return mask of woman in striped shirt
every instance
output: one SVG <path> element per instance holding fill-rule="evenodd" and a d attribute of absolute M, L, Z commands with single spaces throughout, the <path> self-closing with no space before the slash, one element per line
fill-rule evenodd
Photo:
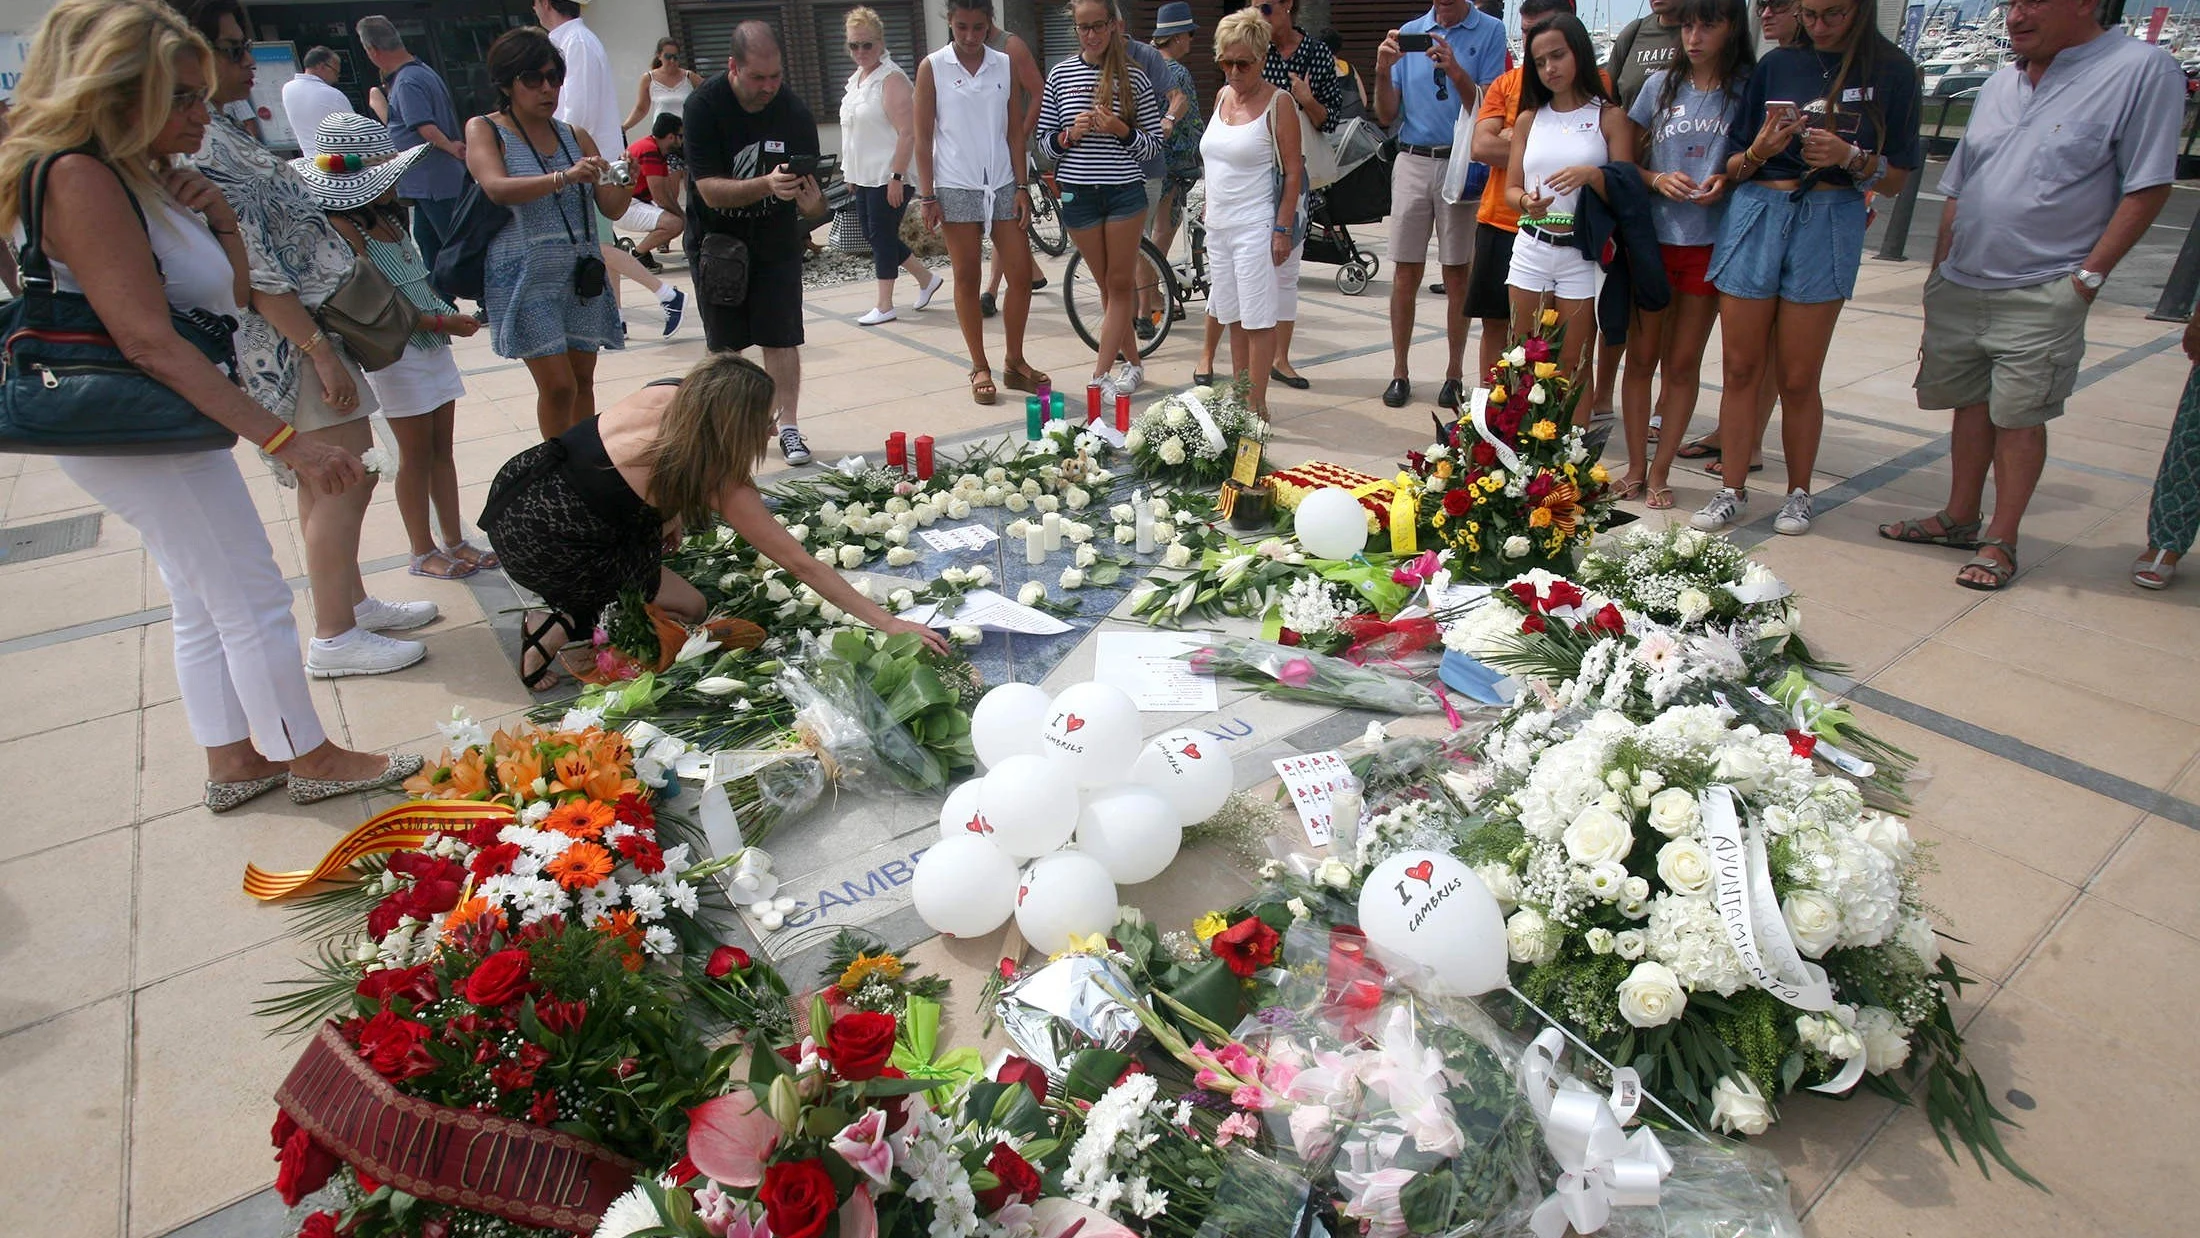
<path fill-rule="evenodd" d="M 1056 160 L 1064 220 L 1083 259 L 1097 277 L 1106 313 L 1090 387 L 1100 388 L 1103 404 L 1110 403 L 1116 390 L 1133 390 L 1142 378 L 1142 368 L 1134 359 L 1109 374 L 1107 363 L 1118 356 L 1138 357 L 1132 323 L 1140 242 L 1147 205 L 1141 161 L 1156 156 L 1161 149 L 1160 108 L 1154 87 L 1129 59 L 1121 14 L 1112 0 L 1075 0 L 1070 9 L 1081 52 L 1057 64 L 1045 82 L 1037 136 Z"/>

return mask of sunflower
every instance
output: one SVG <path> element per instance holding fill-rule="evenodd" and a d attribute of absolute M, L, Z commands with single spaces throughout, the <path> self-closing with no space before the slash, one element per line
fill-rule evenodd
<path fill-rule="evenodd" d="M 611 804 L 575 799 L 558 806 L 543 820 L 542 828 L 560 833 L 576 839 L 597 839 L 616 820 L 615 809 Z"/>
<path fill-rule="evenodd" d="M 614 858 L 605 848 L 589 842 L 576 842 L 544 867 L 544 872 L 567 890 L 594 887 L 610 875 L 615 866 Z"/>
<path fill-rule="evenodd" d="M 887 981 L 898 981 L 904 973 L 904 965 L 897 956 L 889 952 L 874 956 L 861 953 L 849 964 L 838 979 L 838 987 L 845 992 L 854 992 L 869 979 L 875 976 Z"/>

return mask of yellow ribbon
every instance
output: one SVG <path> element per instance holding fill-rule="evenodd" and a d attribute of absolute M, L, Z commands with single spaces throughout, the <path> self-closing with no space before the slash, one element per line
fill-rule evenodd
<path fill-rule="evenodd" d="M 513 808 L 503 803 L 464 801 L 412 801 L 395 806 L 355 828 L 334 846 L 313 869 L 274 873 L 248 863 L 243 880 L 243 891 L 258 901 L 280 900 L 312 884 L 337 877 L 366 856 L 418 848 L 440 832 L 462 832 L 481 822 L 509 823 L 517 818 Z"/>
<path fill-rule="evenodd" d="M 1400 471 L 1394 483 L 1395 492 L 1391 502 L 1388 525 L 1392 552 L 1401 555 L 1417 554 L 1417 529 L 1419 518 L 1417 483 L 1411 472 Z"/>

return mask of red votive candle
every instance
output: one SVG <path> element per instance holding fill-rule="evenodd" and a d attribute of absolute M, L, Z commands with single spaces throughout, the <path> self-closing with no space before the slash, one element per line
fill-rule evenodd
<path fill-rule="evenodd" d="M 916 476 L 919 481 L 930 480 L 934 471 L 934 441 L 932 436 L 922 435 L 915 438 L 915 464 Z"/>
<path fill-rule="evenodd" d="M 1088 385 L 1088 424 L 1099 420 L 1103 413 L 1102 400 L 1102 388 L 1097 384 Z"/>
<path fill-rule="evenodd" d="M 885 447 L 887 467 L 895 469 L 907 469 L 907 437 L 905 432 L 895 431 L 888 436 Z"/>
<path fill-rule="evenodd" d="M 1115 422 L 1115 427 L 1118 431 L 1127 433 L 1131 419 L 1131 400 L 1129 394 L 1119 392 L 1116 397 L 1114 410 Z"/>

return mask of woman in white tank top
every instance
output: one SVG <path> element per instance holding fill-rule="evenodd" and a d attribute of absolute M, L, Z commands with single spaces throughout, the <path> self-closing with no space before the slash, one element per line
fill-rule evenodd
<path fill-rule="evenodd" d="M 926 226 L 944 233 L 952 266 L 956 312 L 970 361 L 969 376 L 974 403 L 991 406 L 998 396 L 985 346 L 979 287 L 984 271 L 982 240 L 990 233 L 996 262 L 1008 285 L 1000 306 L 1006 333 L 1005 385 L 1017 391 L 1034 392 L 1050 378 L 1028 364 L 1023 354 L 1031 294 L 1032 255 L 1022 231 L 1029 216 L 1027 162 L 1010 148 L 1012 75 L 1009 55 L 986 45 L 995 28 L 992 0 L 949 0 L 950 42 L 920 63 L 916 83 L 915 159 L 919 201 Z"/>
<path fill-rule="evenodd" d="M 1594 337 L 1598 266 L 1572 243 L 1575 210 L 1583 189 L 1604 195 L 1603 165 L 1634 160 L 1633 124 L 1604 87 L 1586 28 L 1572 14 L 1561 14 L 1540 27 L 1530 44 L 1521 87 L 1522 109 L 1514 125 L 1506 190 L 1509 202 L 1520 210 L 1520 226 L 1508 275 L 1514 332 L 1525 333 L 1547 300 L 1555 302 L 1564 336 L 1558 359 L 1562 375 L 1575 376 Z M 1586 427 L 1592 409 L 1589 400 L 1577 401 L 1575 420 Z"/>
<path fill-rule="evenodd" d="M 1275 360 L 1276 328 L 1297 283 L 1298 258 L 1294 235 L 1304 170 L 1296 105 L 1288 93 L 1280 93 L 1262 78 L 1270 41 L 1269 24 L 1250 8 L 1224 17 L 1215 31 L 1215 59 L 1226 79 L 1200 143 L 1206 185 L 1204 219 L 1211 277 L 1207 316 L 1230 329 L 1231 371 L 1251 381 L 1250 406 L 1266 421 L 1268 387 Z M 1279 165 L 1287 170 L 1279 191 L 1275 174 Z"/>
<path fill-rule="evenodd" d="M 702 83 L 701 76 L 684 66 L 678 41 L 668 37 L 659 39 L 650 69 L 641 76 L 636 102 L 622 124 L 622 129 L 631 132 L 648 132 L 656 115 L 668 113 L 677 117 L 683 117 L 686 100 Z"/>
<path fill-rule="evenodd" d="M 914 141 L 913 90 L 908 76 L 887 52 L 883 22 L 873 10 L 859 5 L 845 16 L 846 47 L 856 66 L 847 83 L 840 109 L 842 174 L 854 197 L 858 220 L 872 253 L 877 287 L 876 305 L 857 319 L 858 325 L 873 326 L 895 321 L 894 290 L 898 271 L 905 271 L 920 284 L 914 308 L 925 310 L 943 282 L 912 254 L 899 235 L 908 196 L 908 168 Z"/>

